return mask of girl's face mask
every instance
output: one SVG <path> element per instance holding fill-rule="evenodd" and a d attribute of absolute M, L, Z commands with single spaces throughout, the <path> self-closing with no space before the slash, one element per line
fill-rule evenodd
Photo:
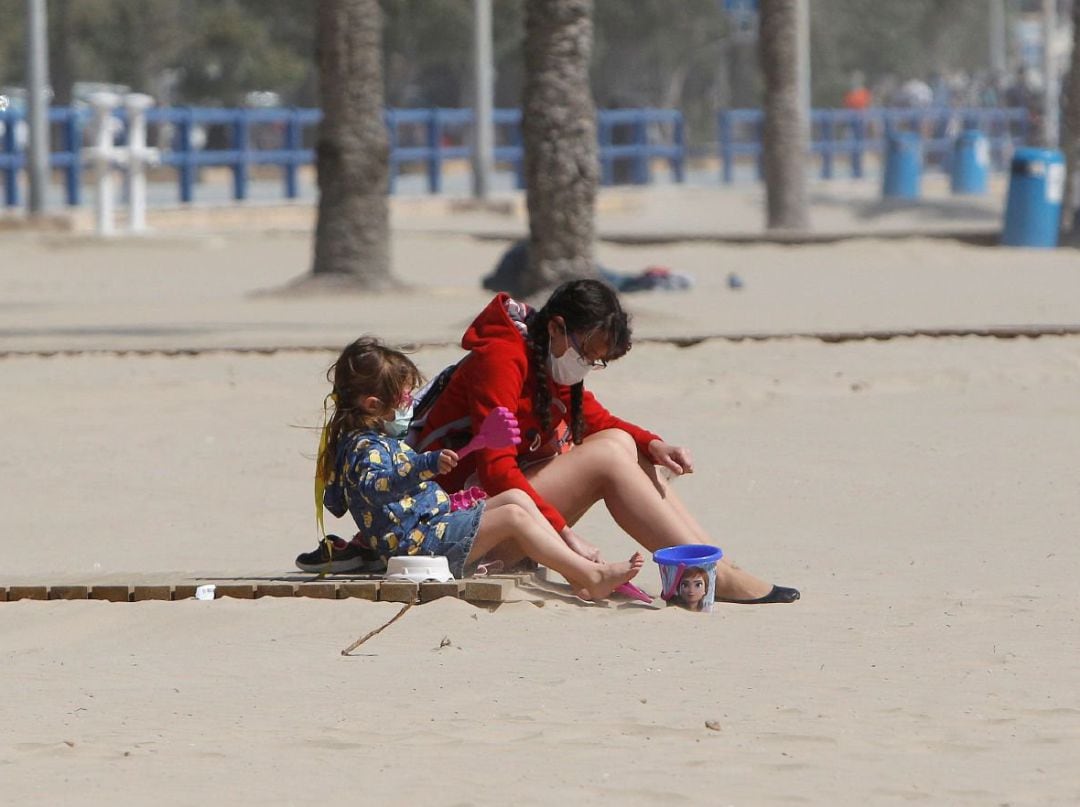
<path fill-rule="evenodd" d="M 606 366 L 604 362 L 594 363 L 583 356 L 567 329 L 563 325 L 563 331 L 568 346 L 562 356 L 556 357 L 551 353 L 549 345 L 548 362 L 548 370 L 551 377 L 556 383 L 571 386 L 584 380 L 587 374 L 596 366 Z"/>
<path fill-rule="evenodd" d="M 410 393 L 406 393 L 401 403 L 394 411 L 394 418 L 383 421 L 384 432 L 389 436 L 397 438 L 403 437 L 407 433 L 413 414 L 414 404 Z"/>
<path fill-rule="evenodd" d="M 576 384 L 584 380 L 588 372 L 592 369 L 590 365 L 584 363 L 583 359 L 573 346 L 568 345 L 567 349 L 561 357 L 555 357 L 549 350 L 548 361 L 548 370 L 551 377 L 556 383 L 569 386 Z"/>

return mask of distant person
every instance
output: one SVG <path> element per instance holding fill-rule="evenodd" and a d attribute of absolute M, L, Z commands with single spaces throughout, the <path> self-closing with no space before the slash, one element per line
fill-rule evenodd
<path fill-rule="evenodd" d="M 1036 95 L 1033 89 L 1034 81 L 1031 76 L 1031 72 L 1028 68 L 1020 67 L 1016 72 L 1005 93 L 1006 103 L 1011 107 L 1027 107 L 1031 105 Z"/>
<path fill-rule="evenodd" d="M 844 108 L 851 110 L 865 110 L 872 106 L 873 98 L 871 91 L 865 87 L 858 87 L 850 90 L 844 95 L 842 103 Z"/>
<path fill-rule="evenodd" d="M 857 71 L 852 77 L 851 88 L 844 94 L 842 102 L 843 107 L 850 110 L 864 110 L 870 107 L 873 101 L 873 97 L 871 92 L 866 85 L 864 77 L 862 73 Z"/>
<path fill-rule="evenodd" d="M 931 74 L 930 80 L 928 83 L 931 89 L 931 105 L 935 107 L 945 107 L 950 106 L 952 99 L 952 88 L 947 76 L 936 71 Z"/>
<path fill-rule="evenodd" d="M 926 82 L 918 78 L 913 78 L 906 81 L 900 86 L 898 94 L 899 105 L 908 108 L 925 108 L 930 106 L 934 101 L 933 91 Z"/>

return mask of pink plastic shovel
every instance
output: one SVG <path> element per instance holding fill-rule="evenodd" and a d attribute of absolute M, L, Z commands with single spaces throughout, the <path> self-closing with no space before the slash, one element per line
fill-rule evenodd
<path fill-rule="evenodd" d="M 628 582 L 620 585 L 614 591 L 636 600 L 652 604 L 653 598 L 634 584 Z"/>
<path fill-rule="evenodd" d="M 462 449 L 457 452 L 459 459 L 463 458 L 470 453 L 481 448 L 500 448 L 521 443 L 520 431 L 516 417 L 508 408 L 499 406 L 490 411 L 484 420 L 479 431 Z"/>

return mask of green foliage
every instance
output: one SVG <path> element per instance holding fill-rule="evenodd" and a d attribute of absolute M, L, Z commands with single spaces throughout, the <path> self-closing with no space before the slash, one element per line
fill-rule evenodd
<path fill-rule="evenodd" d="M 190 103 L 241 106 L 245 93 L 254 90 L 273 90 L 288 96 L 302 83 L 308 71 L 312 56 L 295 52 L 275 42 L 272 36 L 272 26 L 238 3 L 212 4 L 198 9 L 193 26 L 197 33 L 197 46 L 185 50 L 177 61 L 180 69 L 180 93 Z"/>
<path fill-rule="evenodd" d="M 306 101 L 313 103 L 313 11 L 311 5 L 290 0 L 52 0 L 48 3 L 51 74 L 58 99 L 66 100 L 72 81 L 120 83 L 159 96 L 172 75 L 176 80 L 174 103 L 238 105 L 249 90 L 279 91 L 288 103 L 306 94 Z M 25 83 L 25 0 L 0 0 L 0 84 Z"/>
<path fill-rule="evenodd" d="M 125 84 L 139 91 L 156 92 L 155 78 L 174 62 L 183 47 L 185 38 L 176 36 L 176 32 L 183 29 L 178 4 L 167 0 L 54 0 L 49 5 L 51 37 L 50 44 L 53 64 L 65 57 L 70 60 L 71 81 L 84 80 Z M 54 81 L 59 77 L 53 69 Z"/>
<path fill-rule="evenodd" d="M 288 104 L 317 105 L 314 57 L 315 0 L 49 0 L 52 75 L 59 100 L 72 81 L 118 82 L 161 97 L 172 86 L 172 103 L 238 105 L 251 90 L 273 90 Z M 730 103 L 734 76 L 727 61 L 733 50 L 719 0 L 594 0 L 593 93 L 598 106 L 673 106 L 684 110 L 693 131 L 709 137 L 716 107 Z M 953 70 L 975 71 L 986 66 L 989 34 L 987 3 L 979 0 L 811 0 L 814 92 L 817 105 L 837 105 L 857 69 L 872 83 L 890 75 L 899 80 Z M 380 0 L 384 11 L 384 57 L 387 103 L 396 106 L 463 106 L 472 103 L 472 0 Z M 493 0 L 497 106 L 519 104 L 522 81 L 523 0 Z M 0 85 L 24 83 L 25 0 L 0 0 Z M 1014 15 L 1034 1 L 1010 3 Z"/>
<path fill-rule="evenodd" d="M 727 32 L 726 18 L 716 0 L 594 0 L 594 54 L 592 70 L 592 85 L 597 106 L 603 108 L 648 106 L 677 108 L 683 111 L 691 139 L 712 139 L 724 42 Z"/>
<path fill-rule="evenodd" d="M 25 66 L 25 52 L 24 48 L 25 30 L 25 0 L 0 0 L 0 87 L 11 85 L 24 84 Z"/>
<path fill-rule="evenodd" d="M 384 0 L 384 66 L 387 89 L 386 101 L 389 106 L 457 106 L 463 103 L 466 90 L 470 86 L 472 42 L 472 3 L 468 0 Z"/>
<path fill-rule="evenodd" d="M 434 106 L 455 107 L 466 106 L 472 103 L 473 5 L 471 0 L 382 0 L 385 17 L 383 48 L 387 103 L 392 106 L 415 107 Z M 522 72 L 523 0 L 493 0 L 493 27 L 496 105 L 515 106 L 520 102 Z"/>
<path fill-rule="evenodd" d="M 899 3 L 881 0 L 812 0 L 812 70 L 815 106 L 837 106 L 849 85 L 852 71 L 862 71 L 871 85 L 891 76 L 900 81 L 913 77 L 929 78 L 931 73 L 961 70 L 972 72 L 985 68 L 988 62 L 989 14 L 986 0 L 905 0 Z"/>

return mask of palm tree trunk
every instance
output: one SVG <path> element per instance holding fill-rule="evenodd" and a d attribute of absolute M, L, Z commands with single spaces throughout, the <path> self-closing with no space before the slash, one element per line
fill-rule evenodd
<path fill-rule="evenodd" d="M 359 288 L 375 290 L 397 285 L 390 273 L 388 190 L 388 138 L 383 116 L 383 79 L 381 59 L 382 14 L 378 0 L 319 0 L 317 14 L 317 57 L 323 118 L 318 129 L 316 152 L 319 199 L 314 252 L 313 275 L 345 279 Z"/>
<path fill-rule="evenodd" d="M 525 75 L 522 123 L 530 232 L 528 256 L 529 268 L 522 286 L 526 293 L 538 292 L 571 278 L 597 276 L 593 259 L 594 207 L 599 175 L 595 113 L 588 73 L 592 47 L 592 0 L 525 0 Z"/>
<path fill-rule="evenodd" d="M 807 0 L 761 0 L 759 41 L 761 63 L 765 82 L 763 145 L 767 203 L 767 229 L 808 230 L 806 163 L 808 155 L 808 128 L 804 111 L 799 105 L 798 79 L 797 4 Z"/>
<path fill-rule="evenodd" d="M 1063 99 L 1063 132 L 1062 149 L 1066 158 L 1067 178 L 1062 210 L 1062 229 L 1065 241 L 1080 245 L 1080 0 L 1074 0 L 1072 12 L 1073 46 Z"/>
<path fill-rule="evenodd" d="M 51 103 L 56 106 L 70 106 L 72 102 L 72 87 L 74 80 L 74 72 L 72 50 L 75 45 L 75 38 L 71 19 L 70 0 L 54 0 L 49 10 L 51 23 L 50 40 L 51 67 L 50 76 L 54 94 Z"/>

